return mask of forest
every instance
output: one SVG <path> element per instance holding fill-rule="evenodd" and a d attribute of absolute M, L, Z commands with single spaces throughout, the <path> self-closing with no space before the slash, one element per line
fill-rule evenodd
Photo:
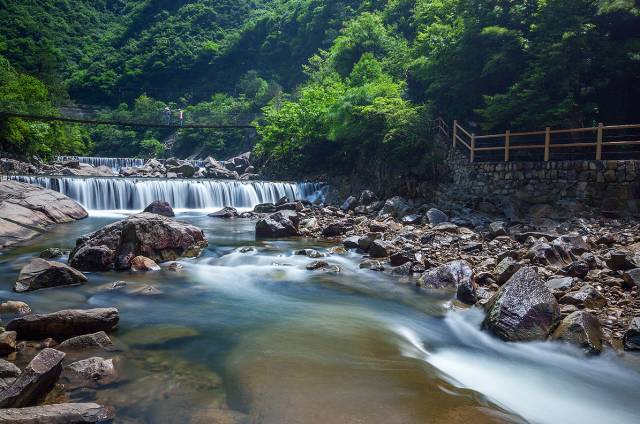
<path fill-rule="evenodd" d="M 0 120 L 0 149 L 15 154 L 48 157 L 59 154 L 86 154 L 141 157 L 229 155 L 252 148 L 257 155 L 289 171 L 330 166 L 349 170 L 353 163 L 382 158 L 391 163 L 416 165 L 430 158 L 430 141 L 425 122 L 436 117 L 459 120 L 477 131 L 538 129 L 545 126 L 563 127 L 640 122 L 640 8 L 635 0 L 270 0 L 91 0 L 0 0 L 0 110 L 46 114 L 71 105 L 100 105 L 99 117 L 139 121 L 161 121 L 163 109 L 184 110 L 186 122 L 254 122 L 258 131 L 182 130 L 178 131 L 36 123 L 13 118 Z M 163 150 L 168 137 L 175 139 L 171 153 Z"/>

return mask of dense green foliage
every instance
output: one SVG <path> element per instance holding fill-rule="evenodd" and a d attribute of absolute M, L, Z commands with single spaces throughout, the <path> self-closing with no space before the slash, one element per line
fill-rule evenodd
<path fill-rule="evenodd" d="M 165 141 L 173 145 L 173 154 L 232 154 L 257 142 L 256 150 L 268 159 L 292 168 L 311 165 L 349 168 L 381 157 L 390 163 L 421 165 L 429 154 L 425 120 L 438 115 L 481 130 L 522 129 L 640 121 L 640 109 L 635 105 L 640 95 L 640 9 L 634 0 L 191 0 L 14 1 L 0 0 L 0 45 L 9 61 L 21 72 L 35 76 L 49 87 L 46 104 L 65 102 L 67 89 L 73 101 L 109 105 L 113 110 L 100 116 L 133 120 L 164 120 L 163 107 L 185 111 L 185 122 L 227 123 L 250 120 L 263 109 L 257 138 L 252 131 L 184 130 L 173 133 L 158 130 L 99 128 L 91 130 L 96 153 L 126 155 L 170 154 L 163 151 Z"/>

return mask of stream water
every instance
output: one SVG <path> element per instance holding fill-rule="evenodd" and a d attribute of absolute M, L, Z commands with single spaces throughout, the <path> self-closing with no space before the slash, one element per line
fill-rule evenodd
<path fill-rule="evenodd" d="M 175 273 L 167 269 L 149 273 L 88 273 L 89 283 L 83 286 L 49 289 L 20 295 L 10 291 L 21 267 L 46 247 L 73 248 L 75 238 L 123 217 L 113 213 L 102 213 L 72 224 L 60 225 L 49 233 L 0 255 L 0 298 L 26 301 L 35 312 L 44 313 L 66 308 L 117 307 L 121 315 L 119 330 L 111 335 L 120 350 L 105 355 L 118 359 L 120 380 L 96 390 L 76 390 L 69 395 L 73 401 L 93 401 L 115 407 L 119 423 L 299 423 L 312 424 L 365 423 L 370 424 L 421 423 L 637 423 L 640 412 L 640 364 L 634 355 L 619 356 L 609 351 L 598 357 L 586 358 L 575 348 L 553 343 L 506 344 L 480 331 L 481 312 L 452 309 L 450 301 L 453 293 L 418 290 L 412 281 L 403 281 L 389 275 L 358 268 L 358 254 L 328 256 L 327 261 L 342 267 L 342 273 L 310 272 L 304 268 L 312 259 L 292 254 L 295 249 L 312 247 L 324 252 L 331 246 L 304 240 L 255 241 L 253 220 L 217 220 L 198 212 L 183 212 L 176 217 L 203 228 L 210 244 L 201 258 L 179 261 L 185 267 Z M 134 290 L 150 284 L 164 293 L 152 296 L 134 294 Z M 109 285 L 118 279 L 128 283 L 124 289 L 111 290 Z"/>

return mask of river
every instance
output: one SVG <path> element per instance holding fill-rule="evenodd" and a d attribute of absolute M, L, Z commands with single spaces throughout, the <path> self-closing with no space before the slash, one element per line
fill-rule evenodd
<path fill-rule="evenodd" d="M 457 309 L 451 304 L 452 293 L 417 289 L 412 280 L 401 280 L 388 274 L 359 269 L 359 254 L 330 255 L 326 261 L 339 266 L 342 272 L 306 271 L 305 266 L 313 259 L 292 254 L 297 249 L 313 247 L 325 253 L 333 245 L 307 240 L 255 241 L 253 220 L 216 220 L 199 211 L 184 210 L 176 218 L 203 228 L 210 243 L 201 258 L 178 261 L 185 267 L 177 272 L 166 269 L 149 273 L 121 272 L 88 273 L 89 283 L 83 286 L 49 289 L 20 295 L 10 291 L 21 267 L 46 247 L 72 248 L 76 238 L 125 216 L 111 211 L 92 212 L 88 219 L 65 225 L 0 255 L 0 298 L 26 301 L 35 312 L 44 313 L 66 308 L 117 307 L 121 315 L 119 330 L 111 335 L 119 350 L 102 356 L 118 358 L 120 380 L 96 390 L 76 390 L 69 395 L 72 401 L 92 401 L 116 407 L 116 423 L 227 423 L 240 422 L 286 424 L 369 423 L 373 424 L 418 423 L 636 423 L 640 414 L 640 362 L 637 356 L 620 356 L 609 350 L 599 357 L 588 358 L 572 347 L 551 343 L 507 344 L 480 331 L 481 312 Z M 163 292 L 149 297 L 131 292 L 148 284 Z M 110 290 L 111 283 L 120 280 L 128 283 L 124 289 Z"/>

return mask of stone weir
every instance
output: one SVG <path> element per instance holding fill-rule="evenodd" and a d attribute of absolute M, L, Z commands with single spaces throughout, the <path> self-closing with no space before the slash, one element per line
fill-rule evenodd
<path fill-rule="evenodd" d="M 304 182 L 298 183 L 285 182 L 194 179 L 165 179 L 143 178 L 30 176 L 15 175 L 10 177 L 15 180 L 57 191 L 77 201 L 88 210 L 141 210 L 154 200 L 165 200 L 177 209 L 211 210 L 229 206 L 237 208 L 252 208 L 261 203 L 276 203 L 283 195 L 292 200 L 307 200 L 312 202 L 324 199 L 326 187 L 321 184 Z"/>

